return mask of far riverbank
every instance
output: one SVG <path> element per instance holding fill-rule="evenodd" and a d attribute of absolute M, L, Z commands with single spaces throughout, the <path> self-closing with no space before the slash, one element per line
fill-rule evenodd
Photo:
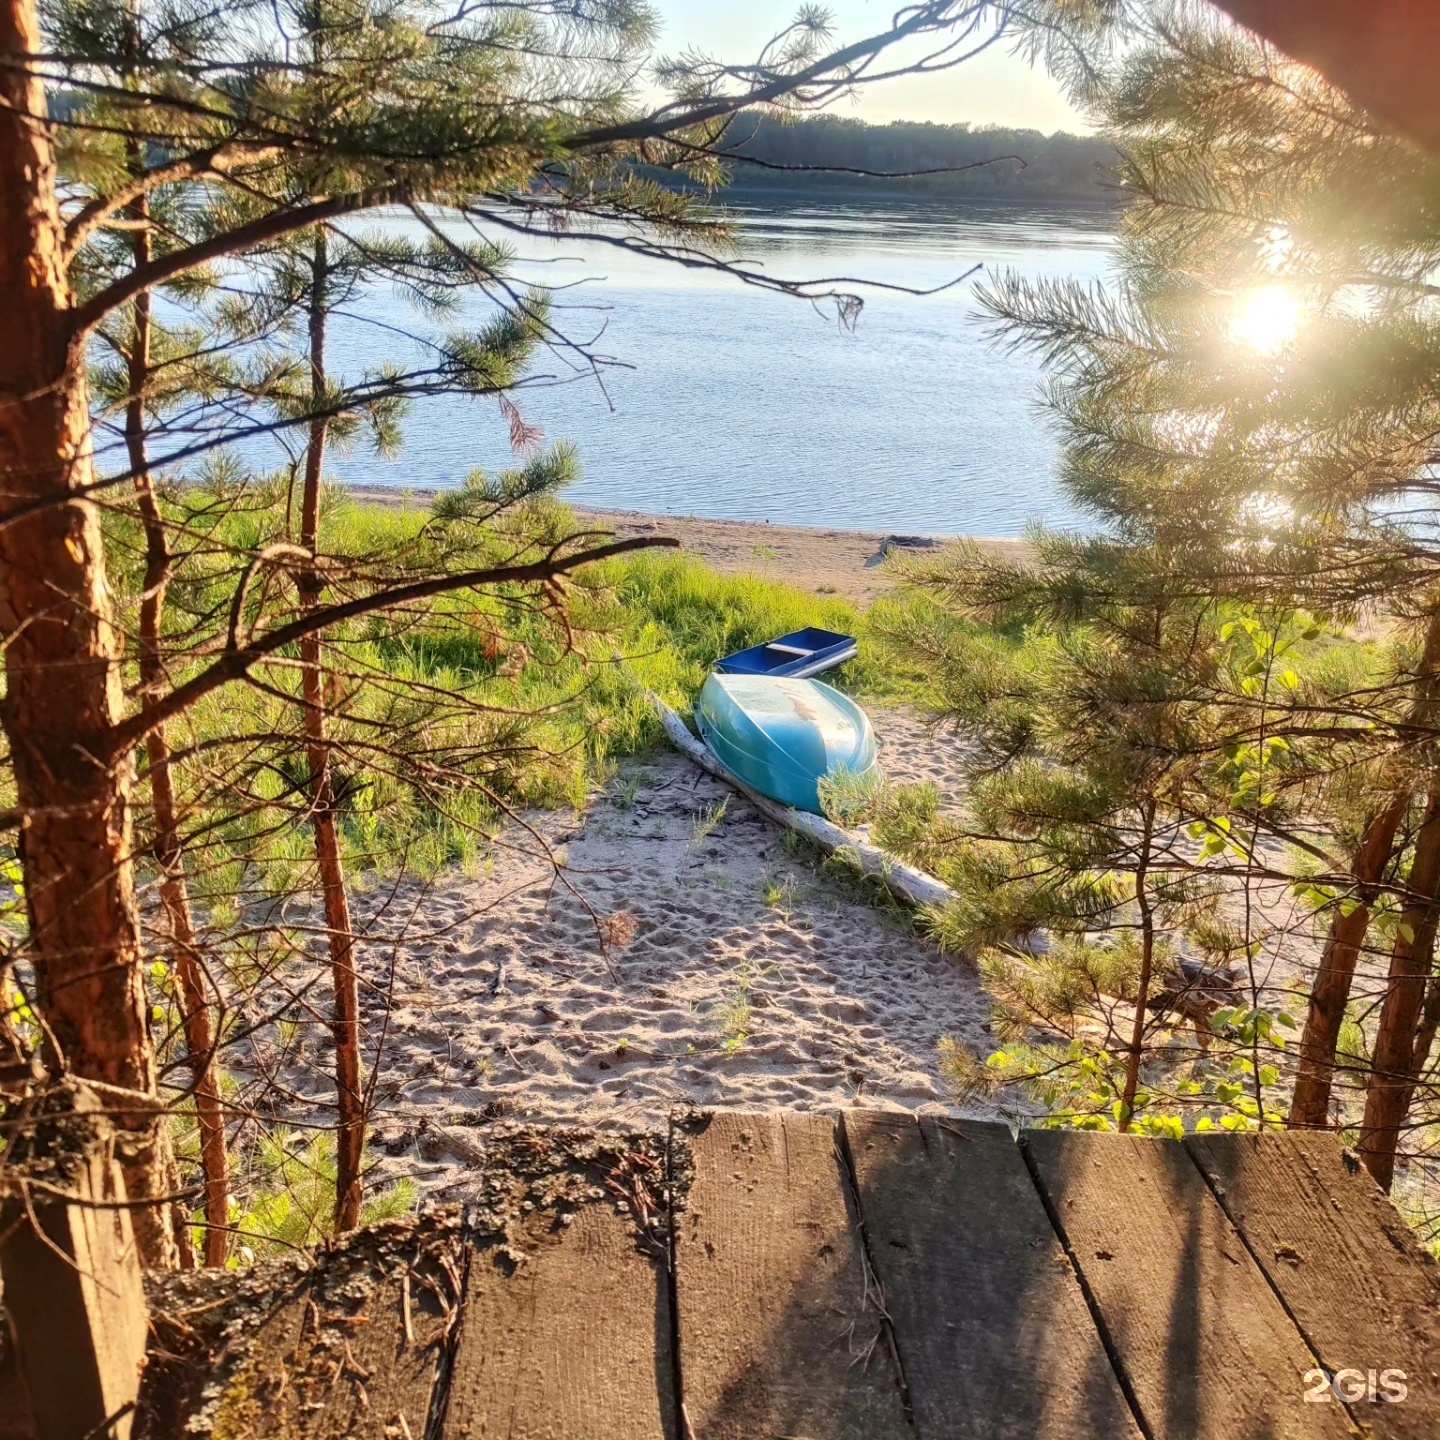
<path fill-rule="evenodd" d="M 643 535 L 666 535 L 678 538 L 685 550 L 722 574 L 750 574 L 785 583 L 821 596 L 838 596 L 864 606 L 895 585 L 895 575 L 884 562 L 887 548 L 894 550 L 896 541 L 913 540 L 941 544 L 954 537 L 897 536 L 886 533 L 771 524 L 762 522 L 651 515 L 635 512 L 573 507 L 581 521 L 614 532 L 620 539 Z M 392 506 L 429 503 L 436 490 L 400 490 L 376 486 L 351 486 L 350 493 L 366 503 Z M 982 549 L 998 556 L 1021 558 L 1031 551 L 1028 542 L 1010 539 L 978 539 Z"/>

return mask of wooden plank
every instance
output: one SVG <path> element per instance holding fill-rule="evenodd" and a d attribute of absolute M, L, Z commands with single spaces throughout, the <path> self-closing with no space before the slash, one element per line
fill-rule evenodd
<path fill-rule="evenodd" d="M 1332 1372 L 1349 1369 L 1362 1375 L 1340 1377 L 1344 1394 L 1364 1393 L 1354 1412 L 1382 1440 L 1433 1440 L 1440 1432 L 1440 1275 L 1401 1216 L 1332 1132 L 1293 1132 L 1280 1134 L 1191 1136 L 1186 1144 L 1324 1366 Z M 1369 1399 L 1371 1371 L 1375 1371 L 1377 1396 L 1404 1386 L 1405 1398 L 1393 1404 Z M 1380 1385 L 1382 1371 L 1403 1371 L 1403 1379 Z"/>
<path fill-rule="evenodd" d="M 662 1259 L 641 1253 L 633 1225 L 606 1198 L 574 1209 L 567 1225 L 544 1211 L 511 1237 L 510 1245 L 477 1248 L 471 1258 L 464 1316 L 445 1409 L 444 1440 L 623 1440 L 666 1440 L 674 1434 L 673 1362 L 668 1274 Z"/>
<path fill-rule="evenodd" d="M 854 1110 L 843 1117 L 866 1235 L 893 1324 L 920 1440 L 1116 1440 L 1140 1435 L 1073 1271 L 1007 1125 Z"/>
<path fill-rule="evenodd" d="M 1044 1193 L 1092 1295 L 1154 1440 L 1339 1440 L 1353 1431 L 1341 1406 L 1307 1403 L 1305 1378 L 1316 1362 L 1182 1144 L 1126 1136 L 1035 1130 L 1022 1136 Z"/>
<path fill-rule="evenodd" d="M 837 1150 L 835 1124 L 827 1116 L 720 1112 L 692 1131 L 693 1185 L 676 1225 L 676 1271 L 682 1386 L 691 1440 L 762 1440 L 782 1436 L 835 1440 L 888 1440 L 911 1435 L 883 1319 L 869 1279 L 846 1167 Z"/>
<path fill-rule="evenodd" d="M 213 1440 L 272 1435 L 308 1440 L 420 1440 L 426 1430 L 436 1376 L 453 1320 L 459 1314 L 459 1265 L 463 1258 L 458 1217 L 437 1218 L 375 1227 L 323 1255 L 312 1278 L 247 1322 L 238 1306 L 236 1360 L 214 1401 Z"/>
<path fill-rule="evenodd" d="M 115 1132 L 92 1091 L 67 1084 L 35 1098 L 9 1117 L 7 1166 L 25 1185 L 21 1195 L 8 1188 L 0 1207 L 0 1271 L 4 1308 L 15 1347 L 14 1366 L 34 1429 L 43 1437 L 107 1434 L 114 1440 L 129 1440 L 146 1352 L 147 1304 L 121 1173 L 115 1158 Z"/>

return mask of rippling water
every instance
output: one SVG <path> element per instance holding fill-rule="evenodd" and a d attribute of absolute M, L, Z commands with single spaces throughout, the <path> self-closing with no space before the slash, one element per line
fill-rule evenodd
<path fill-rule="evenodd" d="M 1059 527 L 1077 523 L 1054 482 L 1055 443 L 1037 406 L 1039 371 L 1033 359 L 997 350 L 977 316 L 972 283 L 925 298 L 871 290 L 853 332 L 809 306 L 720 277 L 562 239 L 527 242 L 520 275 L 555 285 L 584 282 L 557 295 L 556 319 L 567 333 L 612 360 L 599 383 L 562 351 L 542 355 L 536 371 L 563 383 L 536 383 L 519 397 L 525 419 L 579 445 L 584 476 L 567 494 L 577 505 L 856 529 L 1013 536 L 1037 516 Z M 744 262 L 793 279 L 848 275 L 917 289 L 941 284 L 976 264 L 1034 276 L 1103 277 L 1112 258 L 1112 216 L 1103 210 L 871 202 L 742 207 Z M 335 456 L 331 471 L 352 483 L 457 486 L 471 468 L 512 465 L 505 425 L 493 405 L 448 398 L 416 404 L 400 458 L 385 462 L 360 453 Z M 371 296 L 355 316 L 335 322 L 336 359 L 347 366 L 383 360 L 397 348 L 390 325 L 412 325 L 398 299 Z"/>

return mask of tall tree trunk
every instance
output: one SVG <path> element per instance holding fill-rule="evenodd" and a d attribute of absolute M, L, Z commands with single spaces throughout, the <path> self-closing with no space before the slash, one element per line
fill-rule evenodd
<path fill-rule="evenodd" d="M 1440 1030 L 1440 975 L 1434 972 L 1435 927 L 1432 923 L 1429 941 L 1431 974 L 1427 984 L 1426 995 L 1417 1029 L 1411 1064 L 1412 1079 L 1416 1084 L 1423 1078 L 1429 1066 L 1436 1035 Z"/>
<path fill-rule="evenodd" d="M 1393 946 L 1385 998 L 1382 1004 L 1366 1094 L 1366 1104 L 1357 1148 L 1370 1175 L 1387 1191 L 1391 1186 L 1399 1135 L 1413 1089 L 1412 1064 L 1418 1022 L 1431 965 L 1432 946 L 1426 943 L 1440 885 L 1440 791 L 1432 791 L 1417 838 L 1398 935 Z"/>
<path fill-rule="evenodd" d="M 1409 1078 L 1401 1105 L 1401 1113 L 1408 1116 L 1415 1093 L 1427 1071 L 1436 1033 L 1440 1028 L 1440 977 L 1433 970 L 1437 923 L 1440 919 L 1440 908 L 1432 906 L 1428 923 L 1419 943 L 1417 962 L 1429 977 L 1412 1047 Z"/>
<path fill-rule="evenodd" d="M 1408 790 L 1394 797 L 1388 807 L 1372 819 L 1356 852 L 1352 872 L 1355 880 L 1354 907 L 1348 914 L 1336 909 L 1310 992 L 1308 1011 L 1300 1042 L 1299 1061 L 1288 1121 L 1291 1128 L 1321 1128 L 1327 1126 L 1338 1044 L 1357 962 L 1367 935 L 1370 916 L 1394 848 L 1396 836 L 1412 797 Z"/>
<path fill-rule="evenodd" d="M 160 871 L 160 897 L 169 932 L 193 1084 L 200 1143 L 206 1225 L 203 1250 L 206 1265 L 224 1266 L 228 1253 L 229 1180 L 224 1118 L 214 1064 L 215 1042 L 184 869 L 177 805 L 165 726 L 150 731 L 146 743 L 155 832 L 155 858 Z M 125 421 L 127 449 L 146 541 L 146 569 L 139 625 L 141 691 L 146 695 L 158 693 L 165 679 L 162 643 L 164 608 L 171 566 L 165 522 L 153 484 L 146 437 L 146 389 L 150 379 L 151 303 L 148 291 L 135 299 L 128 365 L 129 389 Z M 129 209 L 136 225 L 131 246 L 137 268 L 151 259 L 148 201 L 144 196 Z M 186 1240 L 181 1247 L 182 1263 L 190 1249 Z"/>
<path fill-rule="evenodd" d="M 1155 932 L 1152 908 L 1148 894 L 1148 868 L 1155 810 L 1153 803 L 1146 810 L 1142 839 L 1141 860 L 1135 875 L 1135 896 L 1141 920 L 1141 969 L 1137 984 L 1134 1021 L 1126 1062 L 1126 1070 L 1118 1128 L 1122 1132 L 1128 1132 L 1131 1124 L 1143 1056 L 1144 1033 L 1153 969 Z"/>
<path fill-rule="evenodd" d="M 1327 1127 L 1337 1045 L 1357 963 L 1365 942 L 1371 914 L 1394 849 L 1395 840 L 1414 794 L 1408 786 L 1394 794 L 1387 806 L 1372 818 L 1357 849 L 1353 870 L 1356 906 L 1347 915 L 1336 909 L 1311 991 L 1288 1123 L 1295 1128 Z M 1439 613 L 1430 620 L 1416 674 L 1416 695 L 1408 717 L 1413 724 L 1427 726 L 1433 723 L 1440 680 L 1440 617 Z"/>
<path fill-rule="evenodd" d="M 338 1108 L 336 1224 L 341 1231 L 357 1227 L 361 1213 L 364 1116 L 360 1054 L 358 980 L 327 739 L 325 679 L 321 639 L 317 633 L 301 640 L 302 682 L 312 818 L 329 945 L 334 1003 L 332 1026 L 335 1048 Z M 329 266 L 326 234 L 320 229 L 313 242 L 309 326 L 312 407 L 318 412 L 326 402 L 327 382 L 325 356 Z M 328 422 L 318 415 L 311 420 L 302 499 L 301 544 L 313 554 L 318 550 L 321 489 Z M 324 583 L 318 568 L 305 570 L 299 581 L 302 610 L 313 610 L 322 602 Z"/>
<path fill-rule="evenodd" d="M 0 511 L 41 506 L 12 521 L 0 512 L 0 629 L 5 641 L 6 692 L 0 715 L 9 743 L 19 805 L 25 814 L 20 839 L 37 998 L 51 1061 L 112 1089 L 102 1092 L 123 1133 L 121 1159 L 142 1257 L 151 1266 L 174 1266 L 178 1252 L 159 1197 L 167 1193 L 173 1162 L 158 1100 L 133 883 L 130 759 L 106 762 L 112 729 L 121 715 L 120 637 L 106 581 L 101 531 L 95 506 L 82 496 L 93 477 L 84 353 L 74 336 L 56 196 L 54 156 L 45 126 L 46 100 L 42 84 L 22 67 L 41 44 L 34 0 L 0 0 L 0 297 Z"/>

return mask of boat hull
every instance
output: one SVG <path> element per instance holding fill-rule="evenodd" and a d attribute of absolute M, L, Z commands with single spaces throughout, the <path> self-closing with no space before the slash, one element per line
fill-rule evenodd
<path fill-rule="evenodd" d="M 816 814 L 821 814 L 819 780 L 847 771 L 862 778 L 877 769 L 877 744 L 866 713 L 846 696 L 817 680 L 762 676 L 713 674 L 705 683 L 695 709 L 697 725 L 710 751 L 745 784 L 778 802 Z"/>

